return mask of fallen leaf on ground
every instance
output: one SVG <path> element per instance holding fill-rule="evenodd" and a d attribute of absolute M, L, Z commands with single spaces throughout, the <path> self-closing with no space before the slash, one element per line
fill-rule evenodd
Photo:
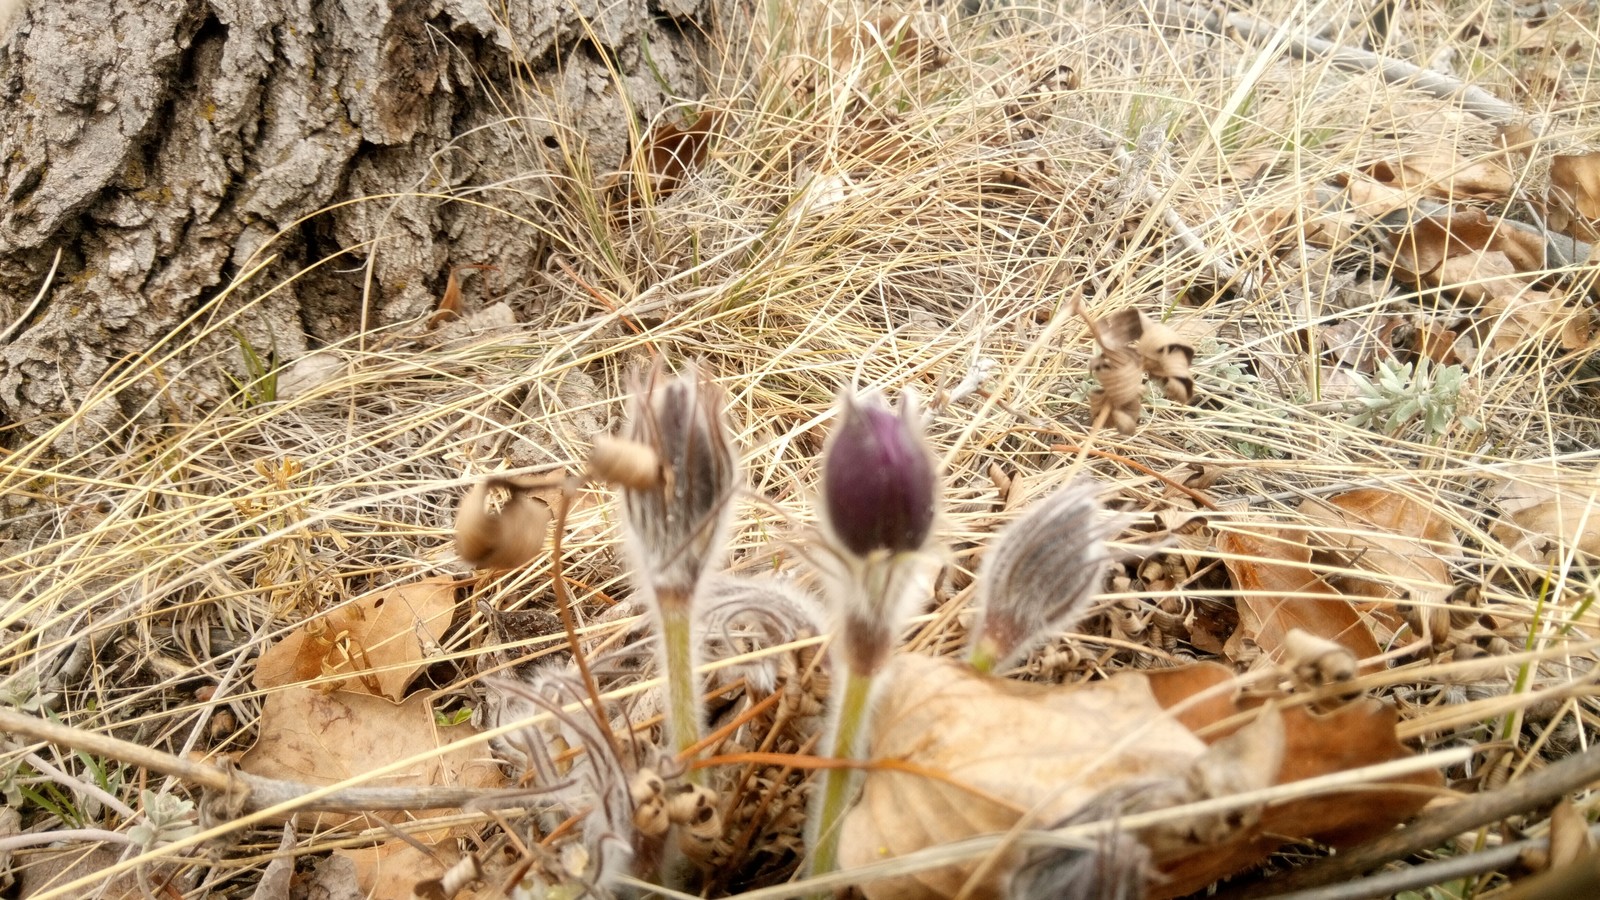
<path fill-rule="evenodd" d="M 1373 575 L 1381 590 L 1361 593 L 1367 596 L 1382 595 L 1413 606 L 1423 626 L 1417 630 L 1438 645 L 1449 635 L 1448 597 L 1454 586 L 1445 559 L 1459 554 L 1461 549 L 1453 529 L 1439 512 L 1412 497 L 1390 490 L 1361 489 L 1330 496 L 1325 500 L 1307 499 L 1299 509 L 1315 527 L 1312 532 L 1319 544 L 1340 553 L 1340 563 Z"/>
<path fill-rule="evenodd" d="M 504 778 L 484 746 L 439 752 L 439 748 L 477 733 L 470 724 L 443 726 L 436 724 L 430 696 L 418 692 L 399 705 L 377 696 L 347 692 L 328 693 L 292 686 L 274 690 L 266 695 L 259 726 L 260 739 L 241 759 L 241 769 L 252 774 L 317 786 L 327 785 L 367 775 L 394 762 L 428 753 L 426 757 L 394 774 L 360 779 L 363 787 L 435 786 L 494 787 L 503 784 Z M 330 828 L 363 816 L 334 813 L 302 813 L 295 816 L 297 828 Z M 383 814 L 398 821 L 403 814 Z"/>
<path fill-rule="evenodd" d="M 846 870 L 973 836 L 1007 832 L 1024 820 L 1036 829 L 1173 806 L 1409 756 L 1394 738 L 1394 712 L 1376 701 L 1359 701 L 1323 717 L 1298 708 L 1261 707 L 1254 716 L 1241 715 L 1231 670 L 1211 663 L 1157 672 L 1122 672 L 1102 681 L 1064 686 L 1026 684 L 983 676 L 954 661 L 906 654 L 896 658 L 881 696 L 871 753 L 877 763 L 864 778 L 862 795 L 843 825 L 841 864 Z M 1395 827 L 1428 799 L 1421 792 L 1366 788 L 1357 793 L 1330 794 L 1231 813 L 1172 820 L 1135 833 L 1160 873 L 1148 896 L 1178 897 L 1260 862 L 1285 841 L 1302 838 L 1344 843 Z M 974 880 L 975 862 L 862 883 L 858 888 L 868 900 L 927 900 L 960 896 L 981 900 L 1005 896 L 1007 880 L 1024 859 L 1021 853 L 1003 852 Z M 1439 778 L 1427 772 L 1406 783 L 1436 785 Z"/>
<path fill-rule="evenodd" d="M 453 849 L 443 844 L 435 845 L 429 853 L 400 840 L 391 840 L 373 847 L 336 850 L 333 855 L 350 861 L 354 866 L 354 880 L 361 892 L 358 896 L 374 898 L 401 898 L 443 896 L 442 892 L 431 895 L 417 890 L 425 882 L 433 882 L 433 890 L 438 891 L 438 881 L 459 856 Z M 487 884 L 482 884 L 479 889 L 467 889 L 448 894 L 449 900 L 486 900 L 500 895 Z"/>
<path fill-rule="evenodd" d="M 426 660 L 419 629 L 435 643 L 442 638 L 455 610 L 455 581 L 449 577 L 436 577 L 386 588 L 307 621 L 261 654 L 254 678 L 255 687 L 265 690 L 296 684 L 316 683 L 317 689 L 329 692 L 336 690 L 354 691 L 397 700 Z"/>
<path fill-rule="evenodd" d="M 1515 178 L 1507 169 L 1490 159 L 1468 159 L 1452 148 L 1437 147 L 1403 153 L 1392 159 L 1378 161 L 1367 166 L 1367 174 L 1379 182 L 1407 192 L 1418 191 L 1446 200 L 1479 199 L 1505 199 L 1515 187 Z"/>
<path fill-rule="evenodd" d="M 631 152 L 620 173 L 607 187 L 613 203 L 628 206 L 641 205 L 647 192 L 651 200 L 657 202 L 671 195 L 693 171 L 704 164 L 713 137 L 720 131 L 722 116 L 717 110 L 707 110 L 689 124 L 679 125 L 671 121 L 663 121 Z M 638 184 L 641 177 L 647 182 L 648 191 L 641 190 Z"/>
<path fill-rule="evenodd" d="M 1551 158 L 1550 180 L 1558 203 L 1571 214 L 1585 220 L 1585 238 L 1592 238 L 1594 221 L 1600 218 L 1600 153 L 1588 153 L 1576 155 L 1556 155 Z"/>
<path fill-rule="evenodd" d="M 1575 548 L 1588 555 L 1600 557 L 1600 470 L 1548 465 L 1524 464 L 1509 469 L 1490 491 L 1489 498 L 1500 514 L 1500 519 L 1491 529 L 1491 534 L 1516 555 L 1534 564 L 1542 562 L 1548 552 L 1558 546 Z"/>
<path fill-rule="evenodd" d="M 1240 618 L 1239 631 L 1228 642 L 1229 655 L 1236 655 L 1241 638 L 1250 638 L 1275 661 L 1281 663 L 1286 659 L 1288 633 L 1296 628 L 1343 645 L 1360 660 L 1378 656 L 1380 649 L 1370 627 L 1348 599 L 1311 568 L 1312 552 L 1309 546 L 1278 531 L 1265 529 L 1257 531 L 1236 531 L 1220 534 L 1216 540 L 1236 589 L 1241 592 L 1236 600 Z"/>

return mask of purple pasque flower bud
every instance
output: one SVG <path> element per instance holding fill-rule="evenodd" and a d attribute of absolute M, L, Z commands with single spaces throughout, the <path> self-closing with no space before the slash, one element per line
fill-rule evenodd
<path fill-rule="evenodd" d="M 842 419 L 830 437 L 823 459 L 822 520 L 837 549 L 861 558 L 881 553 L 893 555 L 925 548 L 934 524 L 938 486 L 934 463 L 924 441 L 914 400 L 903 398 L 898 414 L 887 409 L 875 394 L 859 399 L 842 398 Z"/>

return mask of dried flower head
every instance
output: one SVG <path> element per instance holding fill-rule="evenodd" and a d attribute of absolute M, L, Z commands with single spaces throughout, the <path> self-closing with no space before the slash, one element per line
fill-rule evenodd
<path fill-rule="evenodd" d="M 724 393 L 692 367 L 685 374 L 668 378 L 658 367 L 645 376 L 632 401 L 630 421 L 621 437 L 653 452 L 661 476 L 654 481 L 637 480 L 622 487 L 625 520 L 637 562 L 637 576 L 661 594 L 689 595 L 704 572 L 721 561 L 738 474 L 723 415 Z"/>
<path fill-rule="evenodd" d="M 475 566 L 492 569 L 511 569 L 525 565 L 537 557 L 543 548 L 551 516 L 549 508 L 545 503 L 506 479 L 490 478 L 475 485 L 460 504 L 455 525 L 456 548 L 461 558 Z"/>
<path fill-rule="evenodd" d="M 1080 615 L 1099 586 L 1108 556 L 1102 541 L 1112 526 L 1100 520 L 1095 484 L 1077 480 L 1033 504 L 997 537 L 978 576 L 977 599 L 980 605 L 979 621 L 975 624 L 971 659 L 980 670 L 1009 666 L 1019 661 L 1034 645 L 1067 628 Z"/>
<path fill-rule="evenodd" d="M 875 395 L 860 400 L 842 399 L 842 419 L 830 438 L 824 456 L 822 519 L 837 549 L 863 558 L 876 553 L 912 552 L 925 548 L 935 519 L 937 484 L 934 462 L 923 441 L 915 403 L 904 397 L 898 414 L 887 410 Z"/>

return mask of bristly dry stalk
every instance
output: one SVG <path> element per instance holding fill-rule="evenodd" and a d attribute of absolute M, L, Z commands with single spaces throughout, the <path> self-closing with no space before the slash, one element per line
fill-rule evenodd
<path fill-rule="evenodd" d="M 838 562 L 829 586 L 838 628 L 833 649 L 836 676 L 830 756 L 845 759 L 862 759 L 870 745 L 869 712 L 874 678 L 892 654 L 898 630 L 916 599 L 936 514 L 938 487 L 934 461 L 925 444 L 914 402 L 903 398 L 898 415 L 885 408 L 877 397 L 841 400 L 841 419 L 824 452 L 821 517 L 830 558 Z M 836 867 L 840 825 L 855 786 L 854 769 L 828 769 L 811 820 L 809 872 L 815 876 Z"/>
<path fill-rule="evenodd" d="M 969 659 L 975 668 L 985 673 L 1014 665 L 1040 642 L 1069 627 L 1093 598 L 1109 557 L 1102 542 L 1111 526 L 1101 520 L 1096 485 L 1088 481 L 1075 481 L 1034 503 L 997 537 L 978 576 L 977 595 L 979 618 L 973 629 Z"/>
<path fill-rule="evenodd" d="M 684 374 L 669 378 L 657 367 L 644 376 L 630 404 L 630 417 L 622 438 L 654 455 L 655 478 L 621 478 L 625 529 L 639 589 L 652 600 L 664 646 L 664 665 L 668 686 L 668 741 L 680 753 L 698 742 L 701 725 L 699 694 L 694 678 L 695 646 L 691 633 L 693 599 L 704 574 L 720 564 L 725 548 L 738 474 L 724 419 L 724 394 L 691 366 Z"/>

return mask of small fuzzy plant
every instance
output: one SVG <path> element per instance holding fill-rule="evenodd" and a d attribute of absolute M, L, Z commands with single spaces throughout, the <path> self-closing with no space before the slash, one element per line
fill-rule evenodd
<path fill-rule="evenodd" d="M 898 412 L 889 411 L 876 397 L 843 400 L 839 422 L 823 454 L 821 517 L 837 631 L 832 652 L 835 692 L 831 710 L 830 756 L 847 761 L 864 759 L 869 745 L 869 713 L 875 679 L 891 658 L 898 633 L 916 602 L 925 597 L 939 490 L 934 461 L 925 443 L 915 405 L 904 399 Z M 1083 613 L 1099 585 L 1109 557 L 1103 541 L 1116 523 L 1102 520 L 1094 483 L 1075 481 L 1032 505 L 998 536 L 980 573 L 976 592 L 982 609 L 973 631 L 969 660 L 978 671 L 993 672 L 1015 665 L 1041 641 L 1067 628 Z M 826 770 L 821 791 L 814 801 L 810 835 L 810 874 L 820 874 L 836 868 L 840 825 L 850 803 L 855 781 L 851 767 Z"/>
<path fill-rule="evenodd" d="M 725 422 L 723 392 L 692 368 L 682 376 L 668 377 L 657 368 L 644 376 L 632 400 L 622 440 L 650 463 L 619 477 L 624 513 L 623 521 L 637 587 L 654 613 L 663 644 L 668 696 L 668 743 L 680 755 L 699 741 L 702 726 L 700 696 L 695 677 L 694 602 L 706 573 L 719 569 L 725 552 L 738 471 Z"/>
<path fill-rule="evenodd" d="M 980 672 L 1002 671 L 1017 664 L 1042 641 L 1069 628 L 1081 616 L 1099 585 L 1109 557 L 1103 542 L 1114 524 L 1102 521 L 1094 483 L 1080 479 L 1035 502 L 997 536 L 979 572 L 975 591 L 980 614 L 972 632 L 968 661 Z"/>
<path fill-rule="evenodd" d="M 935 463 L 925 444 L 916 404 L 906 396 L 895 413 L 874 396 L 842 399 L 839 421 L 824 450 L 820 513 L 836 631 L 832 652 L 834 691 L 829 755 L 837 759 L 860 760 L 867 750 L 870 705 L 874 680 L 890 659 L 898 632 L 915 603 L 924 596 L 938 493 Z M 821 793 L 814 802 L 809 837 L 811 875 L 824 873 L 836 868 L 841 820 L 849 805 L 855 781 L 852 768 L 830 768 L 824 773 Z"/>

